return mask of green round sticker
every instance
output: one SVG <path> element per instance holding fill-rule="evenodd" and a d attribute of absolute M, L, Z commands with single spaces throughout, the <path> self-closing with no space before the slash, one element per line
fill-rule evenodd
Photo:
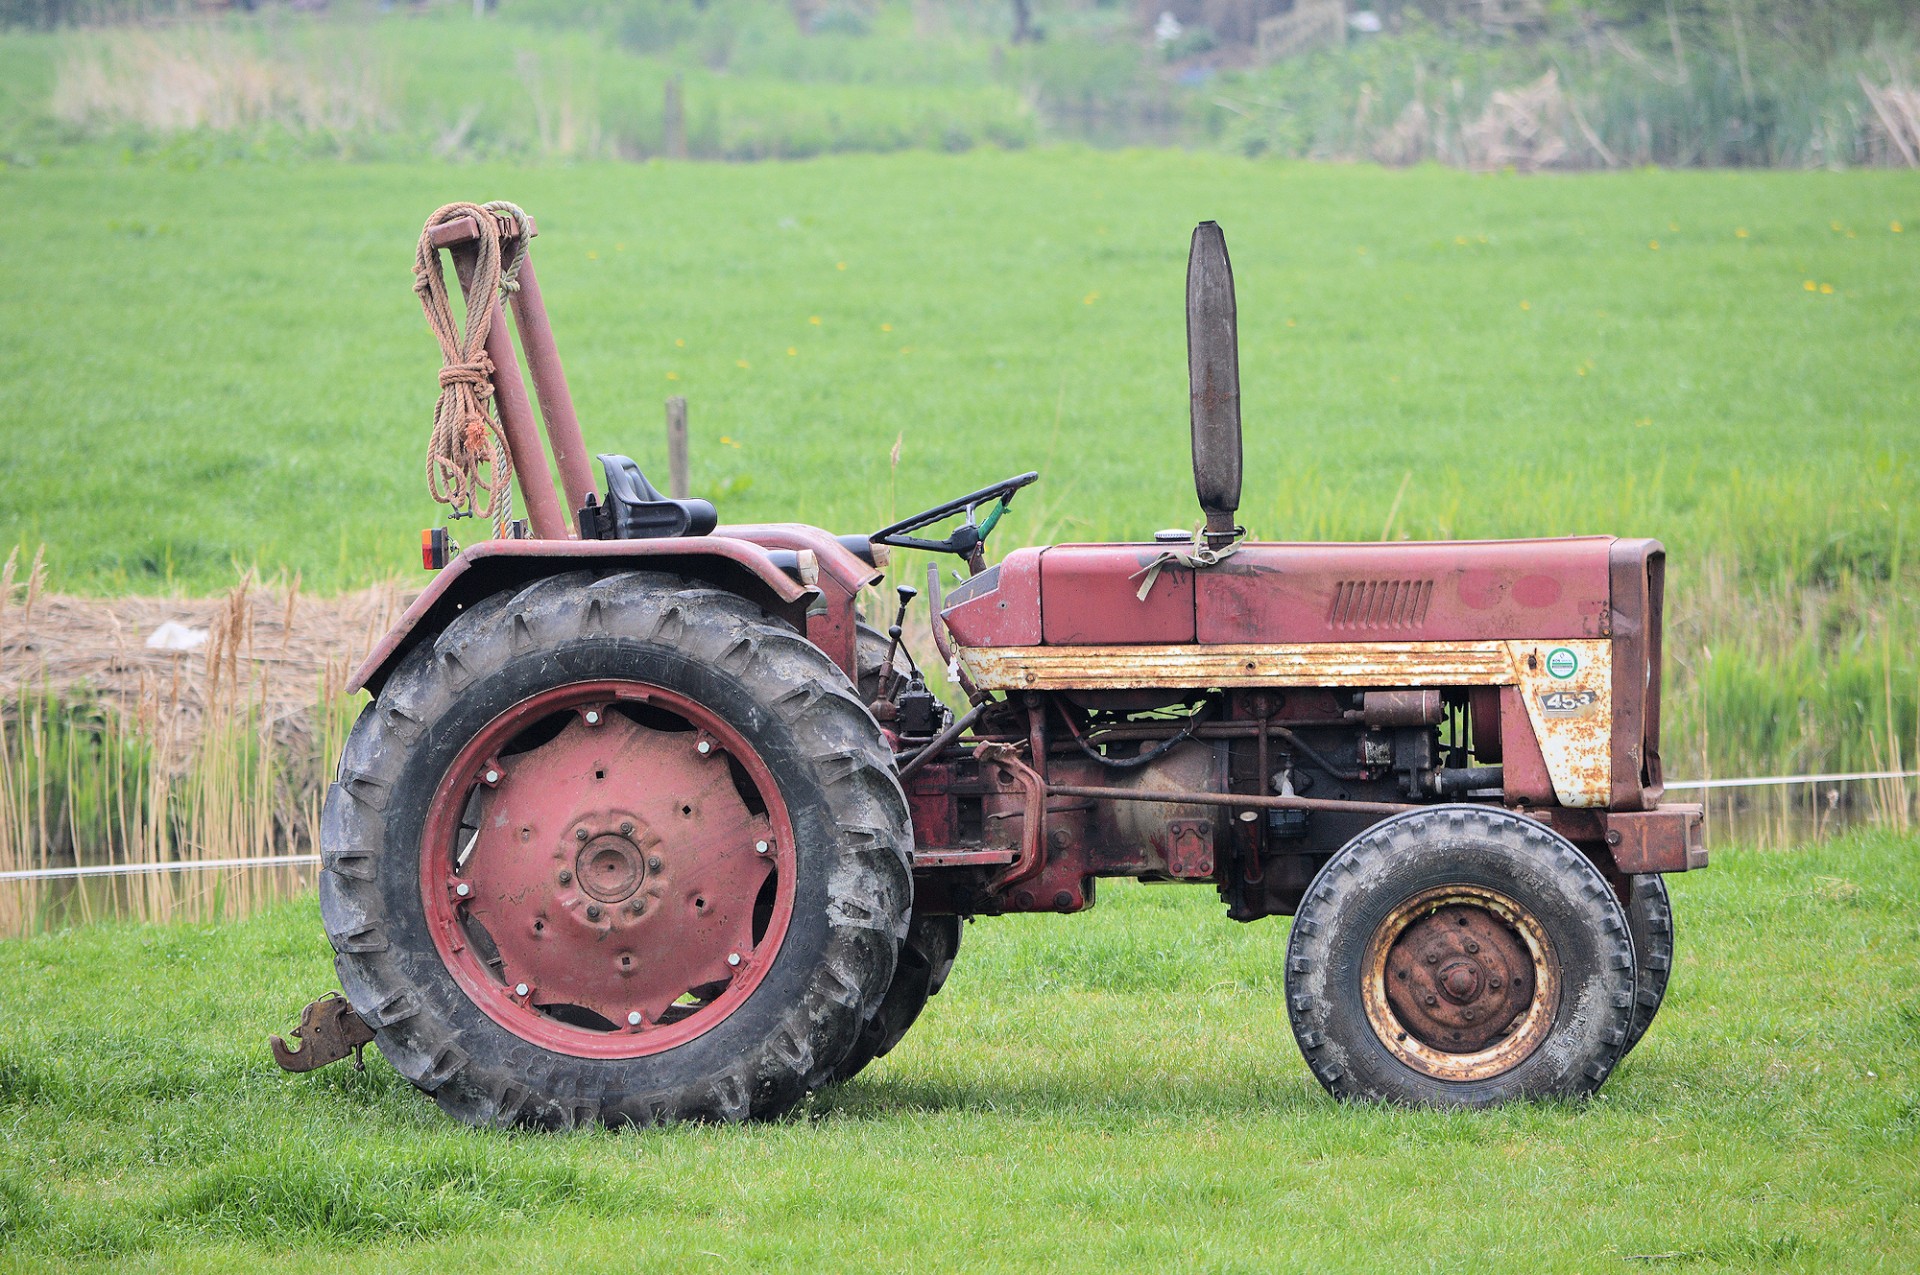
<path fill-rule="evenodd" d="M 1578 669 L 1579 661 L 1575 652 L 1565 646 L 1550 650 L 1546 658 L 1546 669 L 1551 676 L 1557 679 L 1566 679 L 1572 677 Z"/>

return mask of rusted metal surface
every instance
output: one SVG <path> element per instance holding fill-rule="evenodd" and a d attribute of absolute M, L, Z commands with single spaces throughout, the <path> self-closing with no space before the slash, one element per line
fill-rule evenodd
<path fill-rule="evenodd" d="M 430 232 L 434 246 L 440 250 L 473 241 L 479 237 L 479 229 L 473 217 L 467 216 L 440 223 L 432 228 Z M 495 215 L 501 235 L 505 237 L 512 237 L 517 229 L 514 219 L 510 213 L 502 212 Z M 539 233 L 533 217 L 525 217 L 527 237 L 531 239 Z"/>
<path fill-rule="evenodd" d="M 1013 550 L 1001 562 L 954 588 L 946 598 L 942 617 L 954 642 L 960 646 L 1037 646 L 1043 641 L 1039 578 L 1042 550 L 1026 548 Z"/>
<path fill-rule="evenodd" d="M 1613 643 L 1607 640 L 1569 640 L 1552 643 L 1507 643 L 1519 692 L 1559 804 L 1577 808 L 1607 808 L 1613 787 L 1612 674 Z"/>
<path fill-rule="evenodd" d="M 1659 750 L 1665 552 L 1658 540 L 1615 540 L 1610 552 L 1610 564 L 1615 668 L 1611 749 L 1614 757 L 1610 806 L 1622 810 L 1656 808 L 1665 789 Z"/>
<path fill-rule="evenodd" d="M 494 390 L 494 401 L 514 468 L 516 481 L 533 535 L 543 540 L 566 540 L 576 534 L 571 520 L 554 495 L 551 472 L 505 316 L 498 297 L 491 300 L 493 312 L 484 349 L 492 366 L 490 377 Z M 462 290 L 470 295 L 474 260 L 473 249 L 451 253 Z M 473 238 L 471 217 L 450 224 L 468 226 L 467 238 Z"/>
<path fill-rule="evenodd" d="M 587 496 L 597 490 L 551 325 L 542 298 L 531 253 L 522 262 L 512 300 L 516 326 L 527 361 L 552 454 L 568 504 L 566 522 L 569 534 L 574 533 L 572 514 L 585 504 Z"/>
<path fill-rule="evenodd" d="M 1192 458 L 1196 492 L 1206 519 L 1206 536 L 1215 549 L 1234 539 L 1241 492 L 1242 460 L 1237 315 L 1232 269 L 1223 234 L 1216 222 L 1201 222 L 1192 234 L 1187 280 L 1187 314 Z"/>
<path fill-rule="evenodd" d="M 1196 584 L 1196 629 L 1200 643 L 1379 641 L 1537 640 L 1606 637 L 1609 632 L 1609 536 L 1561 539 L 1470 542 L 1336 543 L 1242 543 L 1233 556 L 1199 575 Z"/>
<path fill-rule="evenodd" d="M 1407 1066 L 1440 1080 L 1459 1082 L 1487 1079 L 1513 1069 L 1543 1043 L 1552 1028 L 1561 991 L 1558 959 L 1541 923 L 1507 895 L 1480 886 L 1448 885 L 1421 891 L 1392 910 L 1371 935 L 1362 963 L 1362 998 L 1371 1026 L 1386 1049 Z"/>
<path fill-rule="evenodd" d="M 1703 868 L 1708 865 L 1708 853 L 1704 843 L 1704 806 L 1693 803 L 1664 803 L 1652 811 L 1616 811 L 1605 814 L 1605 839 L 1618 871 L 1627 874 L 1681 872 Z"/>
<path fill-rule="evenodd" d="M 707 709 L 665 689 L 628 681 L 565 686 L 523 701 L 481 730 L 454 762 L 435 800 L 422 844 L 420 886 L 433 942 L 461 988 L 495 1022 L 543 1048 L 582 1057 L 635 1057 L 683 1044 L 721 1021 L 759 985 L 779 948 L 793 905 L 793 836 L 776 784 L 748 742 Z M 520 752 L 527 731 L 547 735 L 545 742 Z"/>
<path fill-rule="evenodd" d="M 1386 727 L 1435 725 L 1441 721 L 1443 709 L 1441 692 L 1436 689 L 1412 690 L 1369 690 L 1362 695 L 1361 719 L 1367 726 Z"/>
<path fill-rule="evenodd" d="M 1191 643 L 1194 639 L 1194 570 L 1170 565 L 1157 571 L 1145 599 L 1137 595 L 1151 564 L 1160 558 L 1164 547 L 1071 545 L 1048 549 L 1040 557 L 1043 641 L 1050 646 L 1095 642 L 1109 645 Z"/>
<path fill-rule="evenodd" d="M 1167 864 L 1170 875 L 1181 879 L 1204 880 L 1214 877 L 1213 822 L 1205 820 L 1171 820 L 1167 825 L 1168 850 Z"/>
<path fill-rule="evenodd" d="M 1014 747 L 1000 744 L 983 744 L 975 751 L 984 772 L 998 771 L 1012 778 L 1021 793 L 1019 851 L 1012 863 L 988 883 L 992 891 L 1004 891 L 1032 878 L 1044 868 L 1046 860 L 1047 786 L 1043 777 L 1021 761 Z"/>
<path fill-rule="evenodd" d="M 1311 687 L 1381 687 L 1495 685 L 1511 682 L 1514 677 L 1504 642 L 1429 642 L 1295 644 L 983 647 L 963 646 L 957 651 L 960 664 L 982 689 L 1027 690 L 1296 686 Z"/>
<path fill-rule="evenodd" d="M 417 631 L 434 634 L 460 609 L 498 590 L 562 571 L 586 568 L 612 569 L 626 562 L 691 575 L 740 592 L 773 610 L 797 619 L 804 603 L 818 592 L 801 585 L 776 565 L 764 547 L 742 540 L 711 536 L 694 538 L 603 541 L 491 540 L 466 548 L 430 582 L 354 672 L 347 691 L 377 690 L 394 661 L 410 647 Z"/>
<path fill-rule="evenodd" d="M 374 1032 L 338 992 L 330 992 L 303 1009 L 300 1023 L 290 1034 L 300 1043 L 295 1048 L 279 1035 L 270 1036 L 270 1048 L 277 1064 L 288 1072 L 307 1072 L 353 1055 L 356 1070 L 364 1070 L 362 1051 L 374 1038 Z"/>
<path fill-rule="evenodd" d="M 1119 801 L 1154 802 L 1236 808 L 1280 810 L 1294 809 L 1387 815 L 1420 808 L 1413 804 L 1322 799 L 1195 791 L 1156 791 L 1085 785 L 1052 784 L 1047 787 L 1048 795 L 1092 798 Z"/>

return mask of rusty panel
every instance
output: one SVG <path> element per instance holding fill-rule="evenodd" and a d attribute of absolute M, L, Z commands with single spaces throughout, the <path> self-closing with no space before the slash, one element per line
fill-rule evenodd
<path fill-rule="evenodd" d="M 1619 540 L 1610 553 L 1612 622 L 1615 632 L 1614 716 L 1612 746 L 1615 757 L 1611 806 L 1620 809 L 1651 809 L 1658 805 L 1664 786 L 1659 749 L 1660 703 L 1662 668 L 1661 635 L 1665 553 L 1658 540 Z"/>
<path fill-rule="evenodd" d="M 1708 857 L 1704 842 L 1704 806 L 1692 803 L 1666 803 L 1651 811 L 1611 812 L 1606 817 L 1606 839 L 1618 869 L 1626 874 L 1679 872 L 1707 867 Z"/>
<path fill-rule="evenodd" d="M 1569 639 L 1556 642 L 1511 642 L 1507 644 L 1526 711 L 1560 804 L 1571 807 L 1608 807 L 1612 788 L 1614 759 L 1612 753 L 1612 645 L 1611 641 Z"/>
<path fill-rule="evenodd" d="M 962 646 L 1037 646 L 1042 642 L 1040 576 L 1041 549 L 1015 549 L 1000 563 L 952 591 L 942 615 L 953 641 Z"/>
<path fill-rule="evenodd" d="M 1151 587 L 1143 600 L 1138 594 L 1164 547 L 1149 545 L 1069 545 L 1047 549 L 1041 557 L 1041 589 L 1043 641 L 1047 646 L 1095 642 L 1112 645 L 1159 643 L 1191 643 L 1195 639 L 1194 572 L 1188 568 L 1166 567 L 1153 574 Z"/>
<path fill-rule="evenodd" d="M 1497 685 L 1514 681 L 1506 645 L 1497 641 L 1454 643 L 1350 643 L 1205 646 L 1200 645 L 963 647 L 957 654 L 961 666 L 981 688 L 1002 690 L 1095 688 L 1112 689 L 1265 686 L 1393 687 Z"/>
<path fill-rule="evenodd" d="M 1503 782 L 1508 802 L 1524 802 L 1535 805 L 1553 805 L 1555 800 L 1554 790 L 1538 740 L 1518 687 L 1508 686 L 1500 689 L 1500 734 L 1503 759 Z"/>
<path fill-rule="evenodd" d="M 1197 638 L 1201 643 L 1321 642 L 1359 638 L 1431 641 L 1598 638 L 1609 631 L 1609 536 L 1550 540 L 1352 544 L 1246 544 L 1220 565 L 1201 572 L 1196 587 Z"/>

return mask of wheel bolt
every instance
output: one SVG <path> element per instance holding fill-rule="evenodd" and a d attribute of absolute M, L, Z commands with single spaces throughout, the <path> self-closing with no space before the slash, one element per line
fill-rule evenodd
<path fill-rule="evenodd" d="M 558 875 L 558 883 L 563 886 L 570 884 L 573 878 L 572 873 L 568 870 L 562 869 Z"/>
<path fill-rule="evenodd" d="M 598 710 L 588 710 L 584 715 L 584 719 L 588 725 L 598 725 L 601 719 Z"/>
<path fill-rule="evenodd" d="M 1437 998 L 1432 995 L 1425 996 L 1425 1004 L 1432 1006 L 1437 1005 Z"/>
<path fill-rule="evenodd" d="M 647 861 L 647 866 L 650 871 L 660 871 L 664 863 L 658 855 L 649 857 Z"/>
<path fill-rule="evenodd" d="M 494 769 L 488 769 L 485 774 L 485 781 L 489 784 L 497 784 L 500 778 L 499 772 Z"/>
<path fill-rule="evenodd" d="M 582 827 L 577 829 L 575 835 L 577 840 L 584 842 L 589 839 L 589 833 L 586 828 Z"/>
<path fill-rule="evenodd" d="M 1429 952 L 1425 958 L 1426 963 L 1430 965 L 1437 965 L 1439 958 L 1438 954 Z"/>
<path fill-rule="evenodd" d="M 627 1016 L 627 1021 L 630 1026 L 640 1026 L 642 1019 L 642 1015 L 637 1011 L 632 1011 Z"/>
<path fill-rule="evenodd" d="M 637 917 L 644 913 L 645 906 L 643 901 L 637 900 L 628 905 L 628 912 L 632 915 Z"/>
<path fill-rule="evenodd" d="M 738 952 L 728 954 L 727 961 L 729 965 L 737 967 L 741 962 L 741 957 Z"/>
<path fill-rule="evenodd" d="M 1501 985 L 1501 980 L 1498 978 L 1491 978 L 1489 981 L 1489 986 L 1494 989 L 1498 989 Z"/>
<path fill-rule="evenodd" d="M 455 891 L 456 895 L 463 898 L 468 897 L 471 892 L 471 887 L 468 883 L 462 882 L 456 886 Z"/>
<path fill-rule="evenodd" d="M 1470 954 L 1476 953 L 1481 949 L 1477 941 L 1470 940 L 1465 943 L 1465 950 Z"/>
<path fill-rule="evenodd" d="M 591 921 L 595 921 L 599 920 L 602 914 L 601 908 L 596 904 L 588 906 L 585 910 L 587 918 Z"/>
<path fill-rule="evenodd" d="M 529 987 L 527 983 L 522 982 L 517 984 L 514 990 L 515 995 L 521 997 L 526 997 L 529 993 Z"/>
<path fill-rule="evenodd" d="M 1469 1021 L 1474 1020 L 1477 1016 L 1477 1010 L 1473 1008 L 1468 1008 L 1464 1010 L 1464 1018 Z"/>
<path fill-rule="evenodd" d="M 623 835 L 632 835 L 635 825 L 630 821 L 623 821 L 620 825 L 619 831 Z"/>
<path fill-rule="evenodd" d="M 755 842 L 755 850 L 757 854 L 766 854 L 770 851 L 770 846 L 768 842 L 764 840 L 759 840 Z"/>
<path fill-rule="evenodd" d="M 697 745 L 697 749 L 698 753 L 704 756 L 710 753 L 712 746 L 710 742 L 705 740 L 700 740 Z"/>

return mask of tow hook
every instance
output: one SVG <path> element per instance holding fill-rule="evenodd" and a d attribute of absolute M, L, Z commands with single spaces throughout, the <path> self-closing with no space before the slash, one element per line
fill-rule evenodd
<path fill-rule="evenodd" d="M 304 1007 L 299 1025 L 290 1033 L 300 1044 L 298 1048 L 290 1047 L 285 1039 L 276 1034 L 269 1039 L 276 1064 L 290 1073 L 311 1071 L 353 1055 L 356 1070 L 365 1070 L 362 1054 L 365 1045 L 374 1039 L 374 1032 L 338 992 L 330 992 Z"/>

